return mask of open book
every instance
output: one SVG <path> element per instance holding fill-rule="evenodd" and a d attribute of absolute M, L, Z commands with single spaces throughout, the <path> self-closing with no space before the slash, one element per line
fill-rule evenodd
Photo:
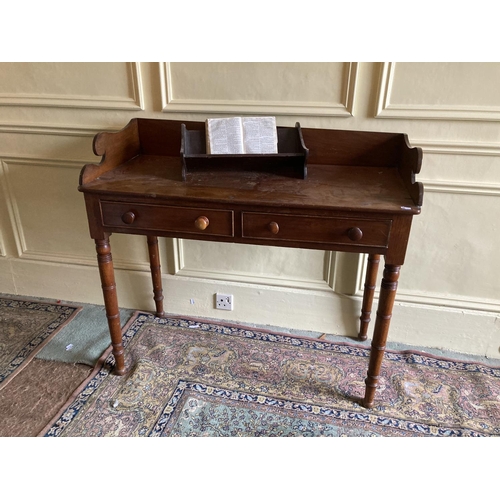
<path fill-rule="evenodd" d="M 207 119 L 206 124 L 206 150 L 207 154 L 268 154 L 278 153 L 277 144 L 277 133 L 275 117 L 232 117 L 230 118 L 219 118 Z"/>

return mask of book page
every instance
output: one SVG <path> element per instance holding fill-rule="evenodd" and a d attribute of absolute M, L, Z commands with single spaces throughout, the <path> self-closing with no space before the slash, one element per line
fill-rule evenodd
<path fill-rule="evenodd" d="M 250 154 L 269 154 L 278 153 L 277 142 L 277 133 L 275 117 L 244 117 L 242 120 L 244 147 L 245 153 Z"/>
<path fill-rule="evenodd" d="M 232 118 L 221 118 L 207 119 L 206 134 L 207 132 L 207 154 L 244 154 L 244 150 L 241 117 L 234 117 Z"/>

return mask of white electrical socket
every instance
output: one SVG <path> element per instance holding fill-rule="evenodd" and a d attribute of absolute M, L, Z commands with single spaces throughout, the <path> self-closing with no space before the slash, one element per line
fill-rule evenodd
<path fill-rule="evenodd" d="M 233 295 L 231 295 L 216 293 L 215 298 L 215 305 L 216 309 L 228 310 L 232 311 L 233 309 Z"/>

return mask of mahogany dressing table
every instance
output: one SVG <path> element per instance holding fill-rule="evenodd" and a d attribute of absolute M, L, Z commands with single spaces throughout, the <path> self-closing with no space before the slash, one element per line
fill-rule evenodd
<path fill-rule="evenodd" d="M 112 233 L 146 235 L 149 250 L 156 315 L 164 316 L 158 237 L 180 238 L 362 253 L 369 254 L 364 296 L 362 304 L 359 339 L 366 340 L 380 256 L 384 255 L 385 263 L 368 367 L 363 407 L 373 407 L 401 267 L 404 262 L 413 215 L 420 214 L 424 187 L 414 179 L 421 167 L 422 153 L 420 148 L 410 146 L 406 134 L 302 128 L 302 139 L 308 150 L 307 175 L 301 178 L 283 168 L 279 171 L 267 167 L 255 168 L 237 160 L 211 164 L 210 168 L 190 171 L 183 168 L 180 155 L 182 123 L 189 129 L 203 134 L 205 122 L 194 122 L 136 118 L 120 131 L 99 133 L 94 139 L 93 152 L 102 158 L 99 164 L 88 164 L 81 170 L 79 190 L 84 193 L 91 238 L 95 239 L 99 269 L 117 376 L 125 374 L 124 353 L 113 265 L 109 238 Z"/>

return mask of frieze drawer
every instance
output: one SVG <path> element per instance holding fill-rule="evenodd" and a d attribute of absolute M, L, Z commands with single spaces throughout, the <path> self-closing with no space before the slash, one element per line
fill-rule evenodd
<path fill-rule="evenodd" d="M 117 228 L 126 228 L 130 229 L 175 232 L 190 234 L 202 234 L 234 237 L 234 220 L 233 211 L 229 210 L 206 209 L 202 208 L 191 208 L 134 203 L 130 204 L 115 202 L 102 201 L 101 206 L 102 219 L 104 227 Z"/>
<path fill-rule="evenodd" d="M 281 214 L 256 213 L 244 212 L 242 216 L 242 232 L 243 238 L 247 238 L 318 243 L 325 243 L 366 246 L 373 247 L 387 247 L 391 225 L 391 220 L 379 220 L 348 218 L 305 216 L 301 216 Z"/>

